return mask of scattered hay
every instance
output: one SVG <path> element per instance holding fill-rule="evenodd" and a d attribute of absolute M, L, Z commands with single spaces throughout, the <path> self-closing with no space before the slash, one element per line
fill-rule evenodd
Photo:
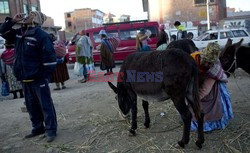
<path fill-rule="evenodd" d="M 90 113 L 88 119 L 80 122 L 81 124 L 74 128 L 77 130 L 78 126 L 89 128 L 88 131 L 89 135 L 84 135 L 85 140 L 81 143 L 77 145 L 75 144 L 41 144 L 34 142 L 35 144 L 44 146 L 46 149 L 51 147 L 57 149 L 61 152 L 75 152 L 79 153 L 84 152 L 96 152 L 100 151 L 113 153 L 120 152 L 124 153 L 141 152 L 157 152 L 161 153 L 168 152 L 177 152 L 181 153 L 188 152 L 196 152 L 198 149 L 192 141 L 187 145 L 187 149 L 183 149 L 176 146 L 177 139 L 182 135 L 182 126 L 180 117 L 171 101 L 168 103 L 160 103 L 161 107 L 154 103 L 150 105 L 151 127 L 145 131 L 142 127 L 144 120 L 144 113 L 141 108 L 138 107 L 138 128 L 136 137 L 128 137 L 128 130 L 130 127 L 130 121 L 119 116 L 120 112 L 118 108 L 114 106 L 112 106 L 117 113 L 117 116 L 106 116 L 96 113 Z M 232 120 L 229 126 L 223 130 L 218 130 L 204 136 L 206 140 L 203 149 L 212 147 L 215 152 L 233 152 L 237 153 L 244 152 L 249 152 L 250 140 L 250 123 L 246 118 L 247 114 L 239 113 L 235 112 L 235 117 L 237 121 Z M 196 141 L 196 133 L 192 132 L 190 140 Z M 62 120 L 66 120 L 65 114 L 60 114 Z M 168 135 L 175 134 L 177 135 L 168 139 Z M 162 112 L 166 112 L 164 116 L 159 115 Z"/>

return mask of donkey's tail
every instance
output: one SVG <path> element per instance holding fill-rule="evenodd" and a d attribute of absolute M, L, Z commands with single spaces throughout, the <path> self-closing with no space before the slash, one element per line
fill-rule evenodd
<path fill-rule="evenodd" d="M 204 139 L 203 124 L 203 120 L 204 114 L 200 107 L 199 89 L 198 84 L 198 69 L 196 64 L 193 64 L 192 69 L 192 74 L 191 81 L 189 83 L 187 91 L 187 95 L 186 98 L 189 104 L 190 104 L 198 123 L 198 138 L 196 142 L 196 145 L 200 148 L 202 148 L 202 144 L 204 143 Z"/>
<path fill-rule="evenodd" d="M 198 69 L 196 65 L 197 64 L 193 64 L 192 69 L 192 74 L 191 74 L 192 76 L 190 81 L 188 85 L 187 94 L 186 98 L 193 111 L 196 118 L 197 119 L 199 119 L 201 116 L 200 99 L 199 95 L 198 78 Z"/>

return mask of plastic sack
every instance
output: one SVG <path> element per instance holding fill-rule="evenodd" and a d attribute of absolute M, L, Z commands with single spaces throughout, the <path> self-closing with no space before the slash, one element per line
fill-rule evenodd
<path fill-rule="evenodd" d="M 7 82 L 5 81 L 3 81 L 2 84 L 1 91 L 1 95 L 4 96 L 8 96 L 9 95 L 8 86 Z"/>
<path fill-rule="evenodd" d="M 83 64 L 81 64 L 77 62 L 75 62 L 74 67 L 74 74 L 78 76 L 83 76 Z"/>
<path fill-rule="evenodd" d="M 93 73 L 95 70 L 95 68 L 94 63 L 90 63 L 92 64 L 87 64 L 85 65 L 87 72 L 87 74 Z"/>

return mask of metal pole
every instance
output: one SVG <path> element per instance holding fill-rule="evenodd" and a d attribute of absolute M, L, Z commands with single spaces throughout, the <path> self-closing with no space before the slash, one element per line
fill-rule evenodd
<path fill-rule="evenodd" d="M 210 16 L 209 13 L 210 15 L 209 10 L 209 6 L 210 0 L 207 0 L 207 27 L 209 31 L 210 29 Z"/>

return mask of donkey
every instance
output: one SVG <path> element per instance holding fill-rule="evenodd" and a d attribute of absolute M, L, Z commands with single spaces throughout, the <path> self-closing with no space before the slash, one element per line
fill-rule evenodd
<path fill-rule="evenodd" d="M 167 49 L 176 48 L 180 49 L 188 53 L 189 54 L 194 53 L 192 52 L 198 51 L 198 49 L 192 40 L 188 39 L 180 39 L 182 40 L 173 41 L 168 45 Z"/>
<path fill-rule="evenodd" d="M 131 110 L 132 118 L 130 133 L 135 136 L 137 127 L 137 96 L 142 97 L 142 104 L 145 115 L 144 127 L 149 128 L 150 120 L 148 109 L 148 100 L 163 101 L 171 98 L 184 123 L 182 139 L 178 142 L 179 146 L 184 147 L 189 141 L 192 114 L 189 109 L 188 104 L 191 107 L 198 122 L 198 138 L 195 144 L 201 149 L 204 142 L 203 123 L 203 118 L 204 114 L 200 111 L 198 87 L 198 71 L 196 63 L 189 54 L 179 49 L 167 49 L 166 51 L 158 52 L 138 52 L 128 55 L 121 66 L 117 84 L 117 88 L 109 81 L 109 85 L 117 95 L 119 108 L 124 115 L 128 115 Z M 188 105 L 185 103 L 186 98 Z"/>
<path fill-rule="evenodd" d="M 241 68 L 249 74 L 250 74 L 250 60 L 249 62 L 250 54 L 250 47 L 248 46 L 241 46 L 243 40 L 242 38 L 239 42 L 232 44 L 232 40 L 230 39 L 228 39 L 227 43 L 223 51 L 221 52 L 220 59 L 223 69 L 224 69 L 228 76 L 230 76 L 230 73 L 234 73 L 234 72 L 237 68 Z"/>

